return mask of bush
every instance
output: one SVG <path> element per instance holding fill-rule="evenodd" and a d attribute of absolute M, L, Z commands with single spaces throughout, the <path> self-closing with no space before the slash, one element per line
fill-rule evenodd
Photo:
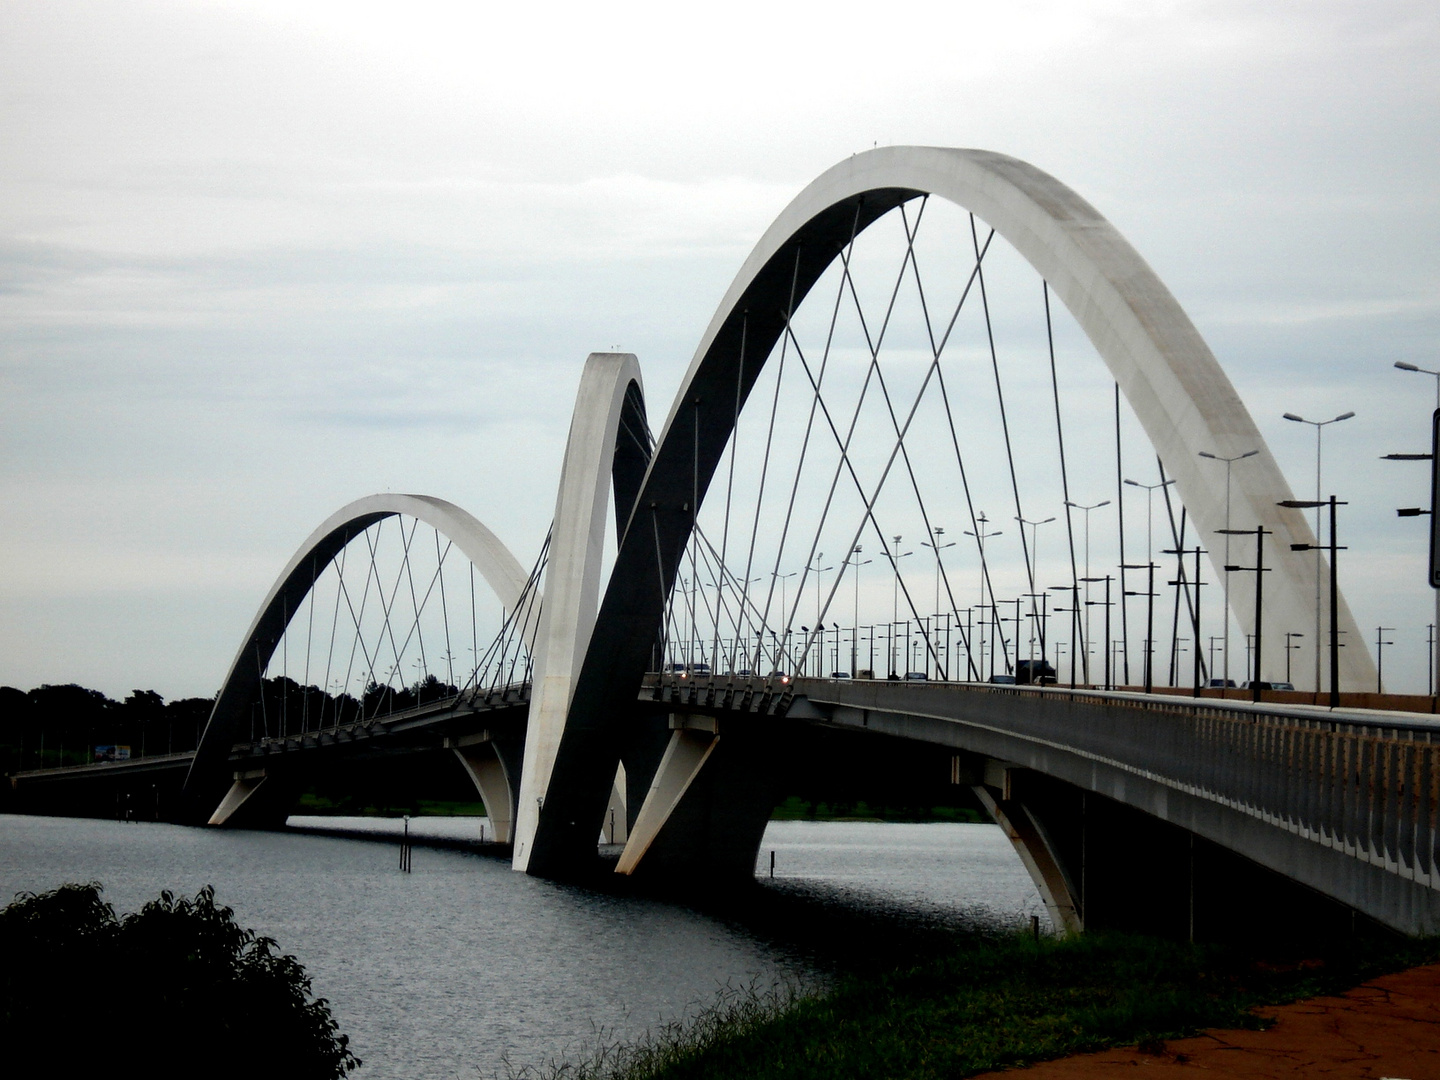
<path fill-rule="evenodd" d="M 212 887 L 206 886 L 191 901 L 168 893 L 121 918 L 101 898 L 100 884 L 69 884 L 41 895 L 23 893 L 0 913 L 0 992 L 4 992 L 0 1031 L 8 1051 L 36 1066 L 14 1075 L 95 1075 L 106 1062 L 159 1077 L 198 1074 L 224 1078 L 261 1075 L 296 1080 L 341 1077 L 359 1066 L 324 999 L 312 998 L 310 980 L 294 957 L 277 953 L 275 942 L 237 925 L 232 909 L 216 904 Z"/>

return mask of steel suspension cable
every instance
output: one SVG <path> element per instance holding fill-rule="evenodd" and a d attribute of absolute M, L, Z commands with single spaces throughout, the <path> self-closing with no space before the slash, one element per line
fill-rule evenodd
<path fill-rule="evenodd" d="M 1124 512 L 1124 489 L 1122 463 L 1120 387 L 1116 381 L 1114 385 L 1115 450 L 1117 495 L 1116 500 L 1119 543 L 1119 569 L 1123 672 L 1124 684 L 1129 685 L 1128 646 L 1128 598 L 1126 588 L 1126 570 Z"/>
<path fill-rule="evenodd" d="M 1079 585 L 1072 511 L 1065 449 L 1052 324 L 1047 281 L 1041 281 L 1046 317 L 1047 337 L 1061 474 L 1067 535 L 1072 575 L 1070 590 L 1072 599 L 1071 606 L 1072 639 L 1071 658 L 1071 684 L 1075 684 L 1076 650 L 1073 643 L 1080 639 L 1079 628 Z"/>

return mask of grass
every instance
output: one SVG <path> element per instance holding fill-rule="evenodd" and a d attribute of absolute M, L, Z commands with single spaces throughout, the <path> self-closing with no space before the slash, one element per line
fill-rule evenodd
<path fill-rule="evenodd" d="M 968 807 L 946 806 L 923 807 L 874 804 L 865 801 L 847 802 L 808 801 L 792 795 L 779 804 L 771 814 L 771 820 L 918 822 L 945 822 L 978 823 L 987 821 L 978 810 Z"/>
<path fill-rule="evenodd" d="M 637 1043 L 602 1046 L 585 1061 L 512 1071 L 512 1075 L 577 1080 L 808 1080 L 941 1080 L 1115 1046 L 1160 1042 L 1211 1027 L 1260 1027 L 1254 1008 L 1346 989 L 1374 975 L 1440 959 L 1440 942 L 1349 941 L 1332 946 L 1323 955 L 1266 963 L 1220 948 L 1191 946 L 1131 936 L 1095 935 L 1061 940 L 1020 935 L 958 939 L 943 955 L 893 971 L 839 977 L 829 989 L 805 995 L 791 988 L 731 991 L 688 1021 L 670 1024 Z"/>
<path fill-rule="evenodd" d="M 299 798 L 296 813 L 319 816 L 332 815 L 379 817 L 397 817 L 408 814 L 413 817 L 429 816 L 452 817 L 483 817 L 487 814 L 482 801 L 436 800 L 417 800 L 400 804 L 374 804 L 348 798 L 335 800 L 308 791 Z"/>

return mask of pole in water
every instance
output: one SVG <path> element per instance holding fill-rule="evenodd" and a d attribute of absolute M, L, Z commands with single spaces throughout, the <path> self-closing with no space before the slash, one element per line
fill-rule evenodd
<path fill-rule="evenodd" d="M 1033 915 L 1030 917 L 1031 929 L 1034 940 L 1038 943 L 1040 938 L 1040 921 L 1038 916 Z"/>
<path fill-rule="evenodd" d="M 770 860 L 769 877 L 773 880 L 775 869 L 775 851 L 772 849 L 770 853 Z"/>
<path fill-rule="evenodd" d="M 412 851 L 408 833 L 409 815 L 405 815 L 403 820 L 404 822 L 404 832 L 402 842 L 400 857 L 400 871 L 407 873 L 411 873 L 411 859 Z"/>

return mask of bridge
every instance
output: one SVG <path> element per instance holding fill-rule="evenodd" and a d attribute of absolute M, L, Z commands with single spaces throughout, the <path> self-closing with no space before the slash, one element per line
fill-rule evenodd
<path fill-rule="evenodd" d="M 1440 931 L 1434 720 L 1416 712 L 1347 708 L 1339 693 L 1375 684 L 1376 671 L 1325 556 L 1321 511 L 1312 529 L 1230 381 L 1175 299 L 1123 237 L 1080 196 L 1030 164 L 984 151 L 895 147 L 856 155 L 816 179 L 784 210 L 743 265 L 706 331 L 658 437 L 651 432 L 637 357 L 592 353 L 581 376 L 549 535 L 527 567 L 477 518 L 433 496 L 375 495 L 340 508 L 302 544 L 258 608 L 194 754 L 11 776 L 16 791 L 49 808 L 92 792 L 167 790 L 169 817 L 219 826 L 280 823 L 315 771 L 421 755 L 462 763 L 517 871 L 555 877 L 593 871 L 601 831 L 624 846 L 614 871 L 676 882 L 747 879 L 786 775 L 836 757 L 973 793 L 1013 839 L 1059 930 L 1136 925 L 1204 936 L 1257 896 L 1294 909 L 1359 914 L 1408 933 Z M 1264 691 L 1297 662 L 1306 695 Z M 1251 681 L 1250 702 L 1205 684 Z"/>

